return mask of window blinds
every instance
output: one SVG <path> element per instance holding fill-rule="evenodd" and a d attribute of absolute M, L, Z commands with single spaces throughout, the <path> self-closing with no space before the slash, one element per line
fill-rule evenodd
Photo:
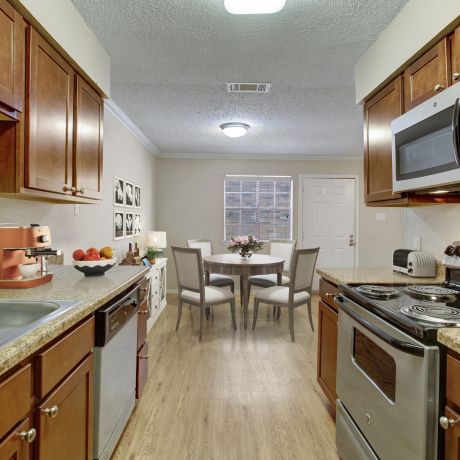
<path fill-rule="evenodd" d="M 261 240 L 280 239 L 292 239 L 292 178 L 284 176 L 236 176 L 226 175 L 224 185 L 224 238 L 226 242 L 233 236 L 252 234 L 256 238 Z"/>

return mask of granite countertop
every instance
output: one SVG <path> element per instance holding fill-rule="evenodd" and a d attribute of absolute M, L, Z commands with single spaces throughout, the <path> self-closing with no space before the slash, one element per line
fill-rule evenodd
<path fill-rule="evenodd" d="M 460 353 L 460 328 L 442 328 L 437 331 L 437 341 L 455 352 Z"/>
<path fill-rule="evenodd" d="M 78 304 L 50 321 L 39 325 L 34 329 L 18 339 L 11 341 L 0 347 L 0 375 L 10 369 L 60 335 L 93 312 L 147 274 L 149 269 L 144 266 L 120 266 L 116 265 L 103 276 L 95 277 L 86 277 L 71 266 L 57 266 L 52 268 L 54 275 L 53 280 L 49 283 L 32 289 L 0 289 L 0 299 L 17 300 L 78 300 Z"/>
<path fill-rule="evenodd" d="M 395 272 L 390 269 L 364 268 L 317 268 L 316 272 L 323 278 L 337 285 L 342 284 L 440 284 L 444 282 L 445 278 L 445 270 L 443 266 L 439 266 L 437 276 L 430 278 L 422 278 L 412 277 L 401 273 Z"/>

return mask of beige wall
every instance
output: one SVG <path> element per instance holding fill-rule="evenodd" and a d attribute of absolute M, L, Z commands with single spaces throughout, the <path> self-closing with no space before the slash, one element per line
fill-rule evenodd
<path fill-rule="evenodd" d="M 363 201 L 363 184 L 362 175 L 363 165 L 360 161 L 259 160 L 181 159 L 158 158 L 155 183 L 156 203 L 156 228 L 167 232 L 168 245 L 186 245 L 186 239 L 212 237 L 215 252 L 225 252 L 226 246 L 222 244 L 223 236 L 223 182 L 225 174 L 246 174 L 291 175 L 294 181 L 294 204 L 293 223 L 294 238 L 297 238 L 298 212 L 299 174 L 345 174 L 360 175 L 359 265 L 363 267 L 391 267 L 391 251 L 401 245 L 402 226 L 400 209 L 365 208 Z M 169 249 L 165 255 L 170 258 L 168 266 L 168 287 L 173 290 L 176 286 L 176 274 Z M 387 221 L 376 221 L 376 212 L 385 212 Z"/>
<path fill-rule="evenodd" d="M 460 0 L 409 0 L 400 12 L 356 64 L 355 69 L 356 100 L 358 103 L 394 73 L 441 32 L 445 28 L 460 16 Z"/>
<path fill-rule="evenodd" d="M 70 0 L 12 0 L 12 3 L 22 12 L 24 8 L 52 37 L 99 87 L 106 95 L 110 96 L 110 58 L 94 34 L 86 24 Z"/>
<path fill-rule="evenodd" d="M 104 177 L 102 195 L 103 200 L 100 204 L 90 205 L 79 205 L 80 215 L 74 216 L 74 205 L 64 204 L 51 204 L 9 199 L 0 199 L 0 222 L 12 222 L 21 224 L 38 223 L 50 226 L 53 240 L 53 247 L 64 250 L 65 256 L 65 263 L 71 263 L 71 255 L 74 249 L 94 246 L 99 248 L 108 245 L 116 248 L 120 258 L 126 250 L 129 243 L 132 239 L 113 241 L 113 200 L 112 195 L 114 175 L 127 179 L 142 187 L 142 210 L 143 228 L 154 228 L 154 185 L 155 157 L 112 115 L 106 111 L 104 127 Z"/>

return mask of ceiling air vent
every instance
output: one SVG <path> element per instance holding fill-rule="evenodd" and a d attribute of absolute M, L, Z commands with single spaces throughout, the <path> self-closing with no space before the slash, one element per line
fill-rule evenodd
<path fill-rule="evenodd" d="M 269 93 L 271 88 L 271 83 L 227 83 L 227 92 L 234 93 L 234 92 L 253 93 Z"/>

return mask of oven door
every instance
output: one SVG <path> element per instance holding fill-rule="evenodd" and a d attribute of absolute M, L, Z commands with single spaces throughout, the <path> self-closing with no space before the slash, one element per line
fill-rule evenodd
<path fill-rule="evenodd" d="M 455 85 L 435 96 L 391 122 L 392 137 L 393 191 L 399 191 L 416 190 L 421 189 L 442 190 L 443 185 L 447 190 L 460 188 L 460 155 L 459 106 L 460 90 Z"/>
<path fill-rule="evenodd" d="M 374 458 L 373 454 L 383 460 L 403 459 L 408 460 L 437 459 L 437 424 L 439 401 L 439 347 L 432 345 L 427 345 L 408 335 L 347 298 L 340 296 L 335 299 L 339 307 L 337 383 L 338 405 L 345 409 L 336 413 L 345 415 L 337 423 L 337 445 L 339 453 L 344 460 L 352 459 L 347 453 L 354 451 L 349 447 L 347 452 L 340 452 L 341 446 L 365 445 L 364 440 L 372 450 L 366 458 Z M 350 420 L 345 420 L 348 413 Z"/>

